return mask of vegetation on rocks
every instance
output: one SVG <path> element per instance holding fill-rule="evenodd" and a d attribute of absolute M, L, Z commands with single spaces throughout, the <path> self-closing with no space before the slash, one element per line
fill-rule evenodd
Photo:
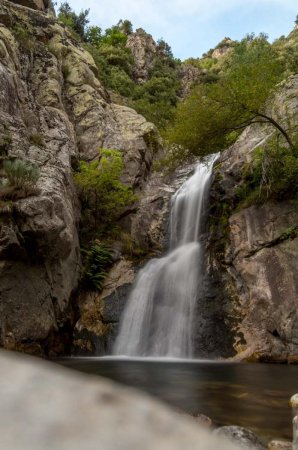
<path fill-rule="evenodd" d="M 78 171 L 75 173 L 74 177 L 78 187 L 83 210 L 82 229 L 83 239 L 88 237 L 91 230 L 93 236 L 98 235 L 99 237 L 106 236 L 111 230 L 125 208 L 133 203 L 137 198 L 131 188 L 122 183 L 121 177 L 124 166 L 122 153 L 118 150 L 100 149 L 100 159 L 89 163 L 84 161 L 80 162 Z"/>
<path fill-rule="evenodd" d="M 3 167 L 3 171 L 4 179 L 2 179 L 2 184 L 0 187 L 0 197 L 7 199 L 15 199 L 25 197 L 32 194 L 37 193 L 36 185 L 39 178 L 40 174 L 38 167 L 32 164 L 22 160 L 17 159 L 12 161 L 8 160 L 4 161 Z"/>
<path fill-rule="evenodd" d="M 107 273 L 107 269 L 111 266 L 112 262 L 112 253 L 110 249 L 99 242 L 95 241 L 88 249 L 83 249 L 82 253 L 84 261 L 84 268 L 82 284 L 87 289 L 93 289 L 98 290 L 102 289 L 103 282 L 106 277 Z"/>
<path fill-rule="evenodd" d="M 88 16 L 89 10 L 83 11 L 78 15 L 72 10 L 68 3 L 64 2 L 59 9 L 58 19 L 71 29 L 75 36 L 82 41 L 86 49 L 92 54 L 98 69 L 98 76 L 105 86 L 120 95 L 119 101 L 133 108 L 148 120 L 154 123 L 161 129 L 166 127 L 173 119 L 175 108 L 179 98 L 180 84 L 178 73 L 180 62 L 174 58 L 169 45 L 162 38 L 158 41 L 152 67 L 149 72 L 148 79 L 141 85 L 137 83 L 133 72 L 134 61 L 131 49 L 127 47 L 128 37 L 134 32 L 131 22 L 127 20 L 121 20 L 115 25 L 103 31 L 99 26 L 87 26 L 89 22 Z"/>
<path fill-rule="evenodd" d="M 12 27 L 12 31 L 20 47 L 23 51 L 27 51 L 30 52 L 34 49 L 36 42 L 31 25 L 30 24 L 26 24 L 26 26 L 19 24 L 15 24 L 13 28 Z"/>
<path fill-rule="evenodd" d="M 242 179 L 237 190 L 237 196 L 240 203 L 238 207 L 246 207 L 256 203 L 259 204 L 263 203 L 270 198 L 281 200 L 285 198 L 293 199 L 298 198 L 298 146 L 296 142 L 290 148 L 282 143 L 278 135 L 275 135 L 263 146 L 257 148 L 254 152 L 252 162 L 244 167 L 242 171 Z"/>

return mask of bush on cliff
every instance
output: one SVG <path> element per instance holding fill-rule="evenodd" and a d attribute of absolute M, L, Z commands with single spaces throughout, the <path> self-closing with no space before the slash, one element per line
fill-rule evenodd
<path fill-rule="evenodd" d="M 103 282 L 107 275 L 107 269 L 111 266 L 112 262 L 112 253 L 110 249 L 99 242 L 95 241 L 88 249 L 83 249 L 82 253 L 84 265 L 84 269 L 82 283 L 85 289 L 90 289 L 101 290 L 102 288 Z"/>
<path fill-rule="evenodd" d="M 81 39 L 85 39 L 85 35 L 87 27 L 89 20 L 88 16 L 90 11 L 89 9 L 83 10 L 78 14 L 73 11 L 68 2 L 63 2 L 60 6 L 58 12 L 58 19 L 75 32 Z"/>
<path fill-rule="evenodd" d="M 15 200 L 27 197 L 27 196 L 32 195 L 38 194 L 39 191 L 36 185 L 39 178 L 40 174 L 38 167 L 28 162 L 18 159 L 12 161 L 8 160 L 4 161 L 3 168 L 3 173 L 4 177 L 0 186 L 0 198 L 10 200 Z"/>
<path fill-rule="evenodd" d="M 275 135 L 264 145 L 255 150 L 252 163 L 245 166 L 242 172 L 242 179 L 237 190 L 237 194 L 240 208 L 247 207 L 255 203 L 260 204 L 270 198 L 281 200 L 285 198 L 294 199 L 298 197 L 298 142 L 294 141 L 293 148 L 286 147 L 280 140 L 278 135 Z"/>
<path fill-rule="evenodd" d="M 83 211 L 83 234 L 92 231 L 92 235 L 98 234 L 99 236 L 107 234 L 109 230 L 119 218 L 126 207 L 132 204 L 137 198 L 130 187 L 126 186 L 121 180 L 121 176 L 124 167 L 122 153 L 118 150 L 100 149 L 100 159 L 90 163 L 83 161 L 80 162 L 79 169 L 74 175 L 75 181 L 78 187 Z"/>

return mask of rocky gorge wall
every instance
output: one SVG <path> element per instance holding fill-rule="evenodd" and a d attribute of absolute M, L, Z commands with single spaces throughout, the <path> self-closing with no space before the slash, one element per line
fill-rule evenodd
<path fill-rule="evenodd" d="M 97 77 L 97 68 L 92 58 L 51 15 L 3 0 L 0 5 L 0 111 L 1 167 L 5 160 L 21 159 L 38 166 L 40 173 L 36 193 L 10 202 L 1 199 L 0 218 L 0 313 L 1 345 L 7 348 L 22 350 L 30 352 L 59 354 L 69 348 L 71 331 L 74 325 L 73 296 L 78 286 L 81 267 L 79 236 L 80 207 L 74 186 L 72 172 L 79 159 L 90 161 L 96 159 L 100 148 L 114 148 L 123 151 L 125 167 L 123 178 L 124 182 L 138 191 L 143 188 L 149 175 L 154 156 L 161 149 L 157 129 L 132 109 L 112 103 L 107 92 Z"/>
<path fill-rule="evenodd" d="M 222 153 L 215 172 L 211 195 L 209 251 L 210 257 L 208 268 L 220 313 L 230 332 L 230 357 L 236 352 L 236 358 L 258 361 L 298 362 L 298 279 L 297 275 L 298 245 L 297 227 L 298 223 L 298 208 L 296 199 L 270 200 L 260 205 L 254 205 L 244 208 L 237 207 L 237 189 L 240 185 L 242 170 L 252 163 L 253 155 L 256 148 L 264 146 L 274 130 L 267 126 L 253 125 L 245 130 L 237 142 L 230 148 Z M 283 119 L 286 127 L 286 117 L 290 115 L 296 124 L 298 115 L 298 76 L 291 76 L 281 87 L 272 106 L 272 113 L 276 118 Z"/>

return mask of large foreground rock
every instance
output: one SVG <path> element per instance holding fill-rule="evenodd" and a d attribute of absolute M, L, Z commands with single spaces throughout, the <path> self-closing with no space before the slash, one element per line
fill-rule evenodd
<path fill-rule="evenodd" d="M 1 448 L 8 450 L 150 450 L 236 450 L 233 444 L 225 443 L 223 439 L 210 435 L 207 431 L 161 404 L 144 395 L 99 378 L 84 376 L 59 367 L 53 364 L 41 362 L 33 359 L 1 352 L 0 357 L 1 370 L 0 377 L 0 394 L 1 398 L 0 411 L 1 418 L 0 427 L 0 436 Z"/>

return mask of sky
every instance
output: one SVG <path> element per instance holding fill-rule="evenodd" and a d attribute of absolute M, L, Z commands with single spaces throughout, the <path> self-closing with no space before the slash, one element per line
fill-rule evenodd
<path fill-rule="evenodd" d="M 298 13 L 298 0 L 292 0 L 110 0 L 106 1 L 94 0 L 68 0 L 71 7 L 77 12 L 83 9 L 90 8 L 91 25 L 99 25 L 103 30 L 115 24 L 121 19 L 129 19 L 135 28 L 143 28 L 156 39 L 162 38 L 171 46 L 175 57 L 185 60 L 189 57 L 199 57 L 205 52 L 214 47 L 225 37 L 233 39 L 240 39 L 248 33 L 256 33 L 265 32 L 271 41 L 283 35 L 287 35 L 293 28 L 295 19 Z"/>

